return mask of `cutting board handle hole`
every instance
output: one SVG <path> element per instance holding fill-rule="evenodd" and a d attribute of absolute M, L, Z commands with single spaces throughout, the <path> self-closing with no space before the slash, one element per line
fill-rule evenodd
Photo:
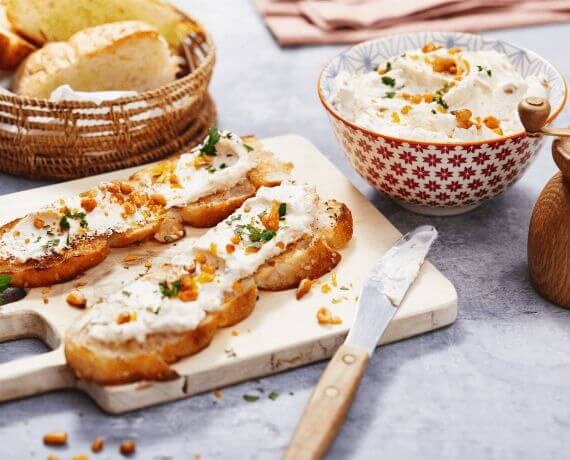
<path fill-rule="evenodd" d="M 42 316 L 36 312 L 32 311 L 19 311 L 0 315 L 0 342 L 4 342 L 26 338 L 35 338 L 41 340 L 49 347 L 53 349 L 57 348 L 61 342 L 60 336 Z"/>

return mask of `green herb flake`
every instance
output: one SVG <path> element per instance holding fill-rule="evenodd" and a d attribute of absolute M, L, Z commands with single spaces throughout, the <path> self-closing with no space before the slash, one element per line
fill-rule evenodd
<path fill-rule="evenodd" d="M 0 293 L 4 291 L 7 287 L 8 288 L 11 282 L 11 277 L 8 275 L 0 275 Z"/>
<path fill-rule="evenodd" d="M 160 292 L 164 298 L 172 298 L 177 297 L 180 290 L 180 282 L 181 281 L 177 280 L 171 283 L 164 281 L 166 282 L 159 283 Z"/>
<path fill-rule="evenodd" d="M 433 110 L 432 108 L 431 113 L 435 115 L 436 114 L 437 114 L 436 110 Z"/>
<path fill-rule="evenodd" d="M 131 296 L 131 292 L 124 290 L 122 291 L 122 295 L 127 296 L 125 297 L 129 297 Z"/>
<path fill-rule="evenodd" d="M 493 76 L 492 75 L 492 73 L 491 69 L 487 69 L 487 70 L 486 72 L 489 77 Z"/>
<path fill-rule="evenodd" d="M 435 97 L 434 102 L 437 104 L 441 106 L 445 109 L 447 110 L 449 107 L 446 101 L 440 96 L 436 98 Z"/>
<path fill-rule="evenodd" d="M 70 226 L 69 219 L 79 220 L 79 224 L 81 228 L 85 228 L 89 226 L 86 220 L 86 215 L 83 211 L 71 214 L 67 214 L 62 217 L 59 224 L 61 229 L 65 231 L 69 230 Z"/>
<path fill-rule="evenodd" d="M 381 79 L 382 83 L 386 85 L 391 87 L 395 87 L 396 83 L 396 80 L 390 76 L 384 75 Z"/>
<path fill-rule="evenodd" d="M 384 96 L 384 98 L 386 98 L 391 99 L 395 97 L 396 93 L 394 92 L 386 92 Z"/>
<path fill-rule="evenodd" d="M 274 238 L 276 236 L 276 232 L 272 230 L 265 229 L 261 229 L 257 228 L 252 225 L 248 224 L 249 225 L 241 225 L 237 227 L 234 232 L 238 235 L 243 235 L 246 230 L 249 234 L 249 238 L 252 243 L 267 242 Z"/>
<path fill-rule="evenodd" d="M 61 229 L 64 230 L 69 230 L 70 226 L 67 215 L 64 215 L 60 220 L 59 224 Z"/>
<path fill-rule="evenodd" d="M 274 401 L 279 397 L 279 395 L 278 393 L 273 391 L 274 392 L 269 393 L 268 398 Z"/>
<path fill-rule="evenodd" d="M 284 219 L 286 214 L 287 214 L 287 204 L 285 203 L 280 203 L 279 208 L 279 216 L 280 220 L 282 220 Z"/>
<path fill-rule="evenodd" d="M 243 145 L 245 149 L 249 152 L 253 151 L 254 149 L 251 145 L 244 143 Z"/>
<path fill-rule="evenodd" d="M 392 69 L 392 65 L 390 61 L 389 60 L 386 64 L 386 72 L 390 72 Z"/>
<path fill-rule="evenodd" d="M 252 395 L 246 394 L 244 394 L 243 397 L 244 400 L 248 402 L 255 402 L 259 400 L 259 396 Z"/>
<path fill-rule="evenodd" d="M 479 65 L 477 65 L 477 68 L 479 72 L 483 71 L 483 66 Z"/>
<path fill-rule="evenodd" d="M 222 163 L 221 165 L 220 163 L 219 169 L 225 169 L 227 167 L 226 163 Z"/>
<path fill-rule="evenodd" d="M 216 155 L 216 145 L 220 139 L 220 134 L 217 127 L 214 126 L 210 128 L 208 139 L 200 149 L 200 153 L 205 155 L 214 156 Z"/>

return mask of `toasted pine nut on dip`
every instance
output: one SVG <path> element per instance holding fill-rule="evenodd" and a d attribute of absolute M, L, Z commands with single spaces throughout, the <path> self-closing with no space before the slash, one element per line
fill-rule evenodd
<path fill-rule="evenodd" d="M 471 51 L 454 48 L 447 48 L 428 42 L 423 47 L 390 58 L 380 66 L 364 73 L 351 73 L 342 70 L 335 78 L 332 93 L 332 102 L 337 111 L 351 122 L 370 130 L 393 137 L 413 140 L 438 142 L 477 141 L 511 135 L 524 131 L 518 116 L 517 105 L 523 98 L 532 96 L 548 99 L 550 90 L 545 74 L 531 75 L 523 78 L 509 61 L 506 55 L 493 50 Z"/>

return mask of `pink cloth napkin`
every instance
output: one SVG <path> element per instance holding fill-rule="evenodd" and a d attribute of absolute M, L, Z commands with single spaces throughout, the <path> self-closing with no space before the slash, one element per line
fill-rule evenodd
<path fill-rule="evenodd" d="M 267 25 L 281 46 L 309 44 L 351 43 L 381 36 L 410 31 L 475 31 L 570 21 L 570 0 L 417 0 L 255 0 Z"/>

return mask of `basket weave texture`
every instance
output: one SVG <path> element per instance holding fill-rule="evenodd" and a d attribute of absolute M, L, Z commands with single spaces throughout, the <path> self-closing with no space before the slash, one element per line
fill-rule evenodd
<path fill-rule="evenodd" d="M 193 18 L 184 15 L 192 25 L 192 30 L 183 41 L 180 50 L 185 63 L 177 80 L 163 87 L 133 96 L 100 103 L 68 101 L 58 102 L 21 96 L 6 92 L 0 92 L 0 171 L 32 178 L 66 180 L 138 165 L 179 153 L 199 143 L 216 120 L 215 106 L 207 91 L 215 61 L 215 48 L 210 36 Z"/>

